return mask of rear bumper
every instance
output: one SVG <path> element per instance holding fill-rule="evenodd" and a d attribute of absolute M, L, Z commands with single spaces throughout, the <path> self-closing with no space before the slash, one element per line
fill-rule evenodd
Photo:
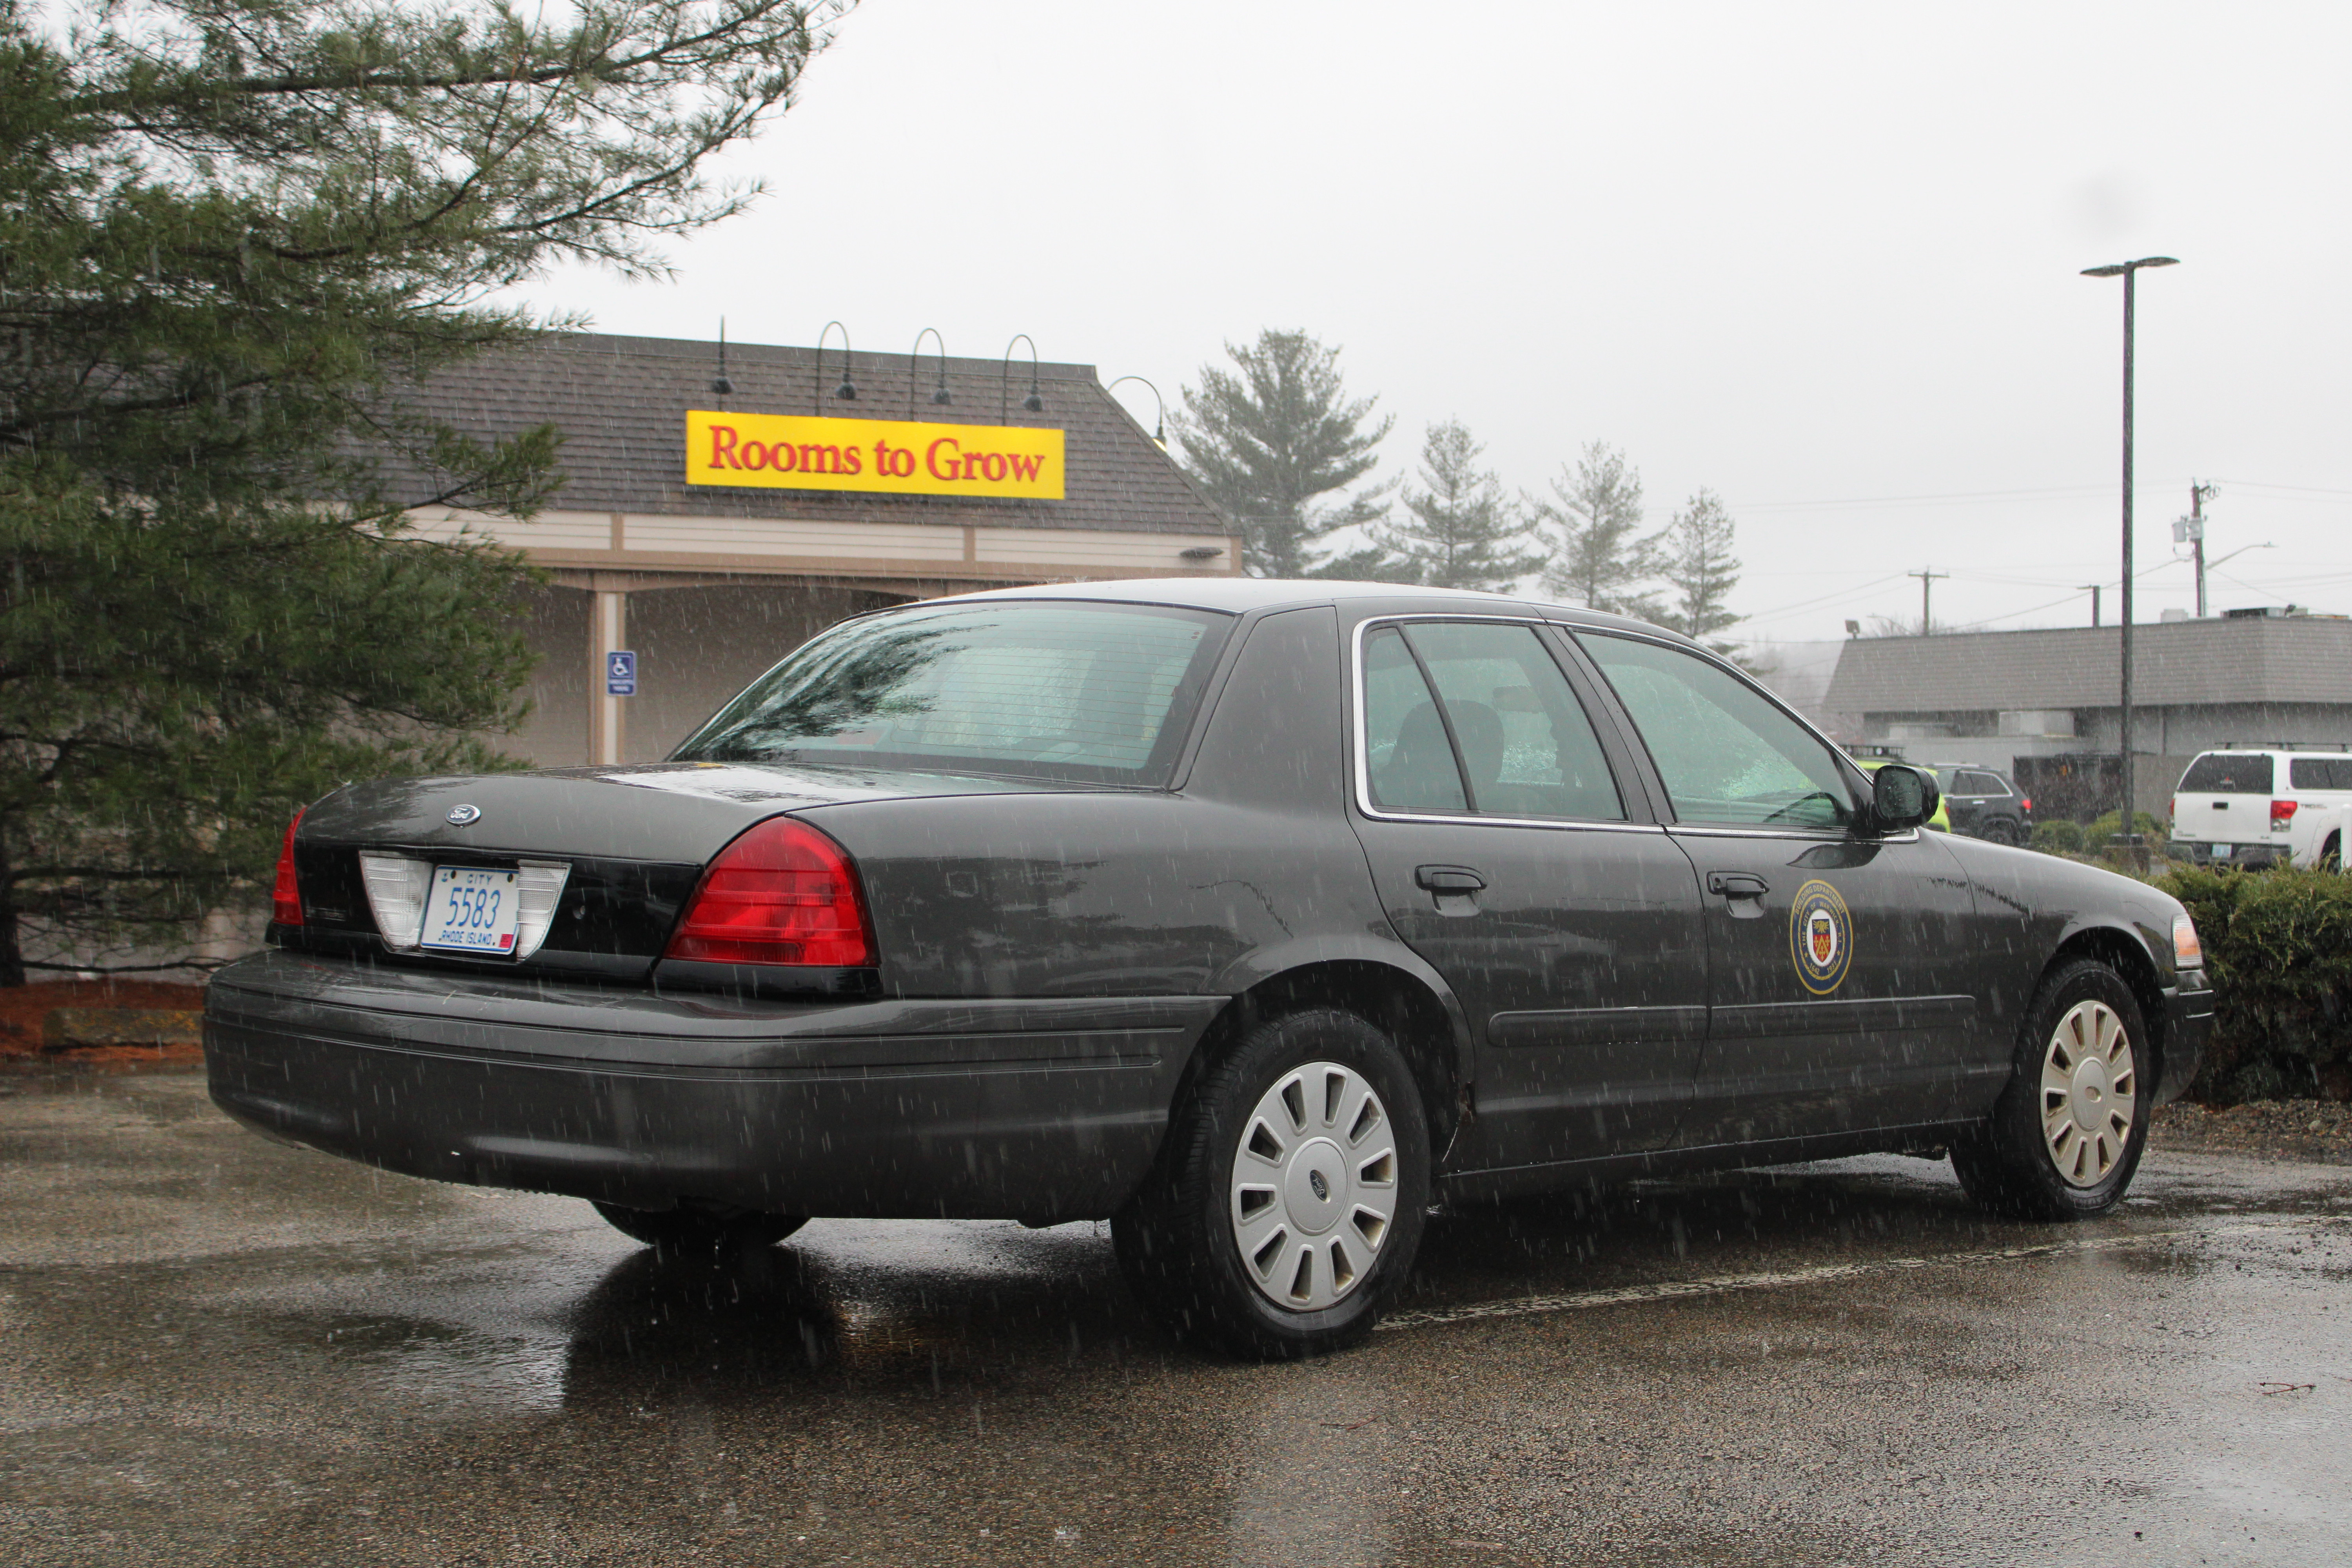
<path fill-rule="evenodd" d="M 2165 845 L 2166 855 L 2173 858 L 2200 864 L 2231 865 L 2246 868 L 2264 868 L 2286 862 L 2292 856 L 2286 844 L 2266 842 L 2231 843 L 2227 857 L 2215 858 L 2211 841 L 2171 840 Z"/>
<path fill-rule="evenodd" d="M 278 952 L 225 968 L 209 988 L 204 1032 L 212 1098 L 234 1118 L 262 1132 L 394 1171 L 446 1181 L 564 1194 L 656 1209 L 685 1200 L 822 1215 L 1076 1218 L 1109 1215 L 1144 1176 L 1157 1152 L 1183 1061 L 1225 999 L 1213 996 L 791 1004 L 449 976 Z"/>
<path fill-rule="evenodd" d="M 2166 1030 L 2156 1103 L 2169 1103 L 2181 1096 L 2193 1079 L 2201 1062 L 2213 1025 L 2216 994 L 2210 989 L 2189 989 L 2176 987 L 2166 992 Z"/>

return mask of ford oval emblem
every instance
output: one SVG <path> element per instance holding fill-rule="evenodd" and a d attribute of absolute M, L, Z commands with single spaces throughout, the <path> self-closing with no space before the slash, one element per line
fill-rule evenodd
<path fill-rule="evenodd" d="M 460 804 L 450 808 L 446 815 L 446 819 L 452 826 L 464 826 L 469 825 L 479 819 L 482 815 L 480 808 L 471 804 Z"/>

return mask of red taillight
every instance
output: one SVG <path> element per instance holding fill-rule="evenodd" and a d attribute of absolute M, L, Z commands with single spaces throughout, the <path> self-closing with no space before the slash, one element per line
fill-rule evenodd
<path fill-rule="evenodd" d="M 2032 802 L 2031 797 L 2021 797 L 2021 811 L 2030 813 L 2032 809 Z"/>
<path fill-rule="evenodd" d="M 2298 808 L 2298 802 L 2292 800 L 2273 800 L 2270 809 L 2270 818 L 2274 823 L 2284 823 L 2290 821 Z"/>
<path fill-rule="evenodd" d="M 776 817 L 750 828 L 721 850 L 706 871 L 665 952 L 668 959 L 729 963 L 850 967 L 870 967 L 875 962 L 870 928 L 856 868 L 840 847 L 817 829 L 791 817 Z"/>
<path fill-rule="evenodd" d="M 299 926 L 303 925 L 303 914 L 293 854 L 295 834 L 304 813 L 299 810 L 286 831 L 276 870 L 272 894 L 274 921 L 281 925 Z"/>

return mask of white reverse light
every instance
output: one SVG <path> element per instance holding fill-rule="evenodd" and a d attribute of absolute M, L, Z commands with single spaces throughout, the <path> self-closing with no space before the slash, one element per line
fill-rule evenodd
<path fill-rule="evenodd" d="M 549 933 L 571 868 L 568 862 L 523 861 L 519 865 L 519 919 L 516 951 L 518 960 L 530 957 L 541 946 Z"/>
<path fill-rule="evenodd" d="M 378 930 L 389 950 L 408 951 L 418 945 L 425 908 L 434 871 L 431 862 L 405 857 L 363 852 L 359 856 L 366 894 Z"/>

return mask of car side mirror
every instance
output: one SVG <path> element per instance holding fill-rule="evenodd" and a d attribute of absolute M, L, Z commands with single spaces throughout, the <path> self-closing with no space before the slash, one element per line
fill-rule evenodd
<path fill-rule="evenodd" d="M 1883 832 L 1895 832 L 1919 826 L 1934 815 L 1940 802 L 1940 791 L 1933 776 L 1917 768 L 1891 762 L 1875 769 L 1872 774 L 1874 828 Z"/>

